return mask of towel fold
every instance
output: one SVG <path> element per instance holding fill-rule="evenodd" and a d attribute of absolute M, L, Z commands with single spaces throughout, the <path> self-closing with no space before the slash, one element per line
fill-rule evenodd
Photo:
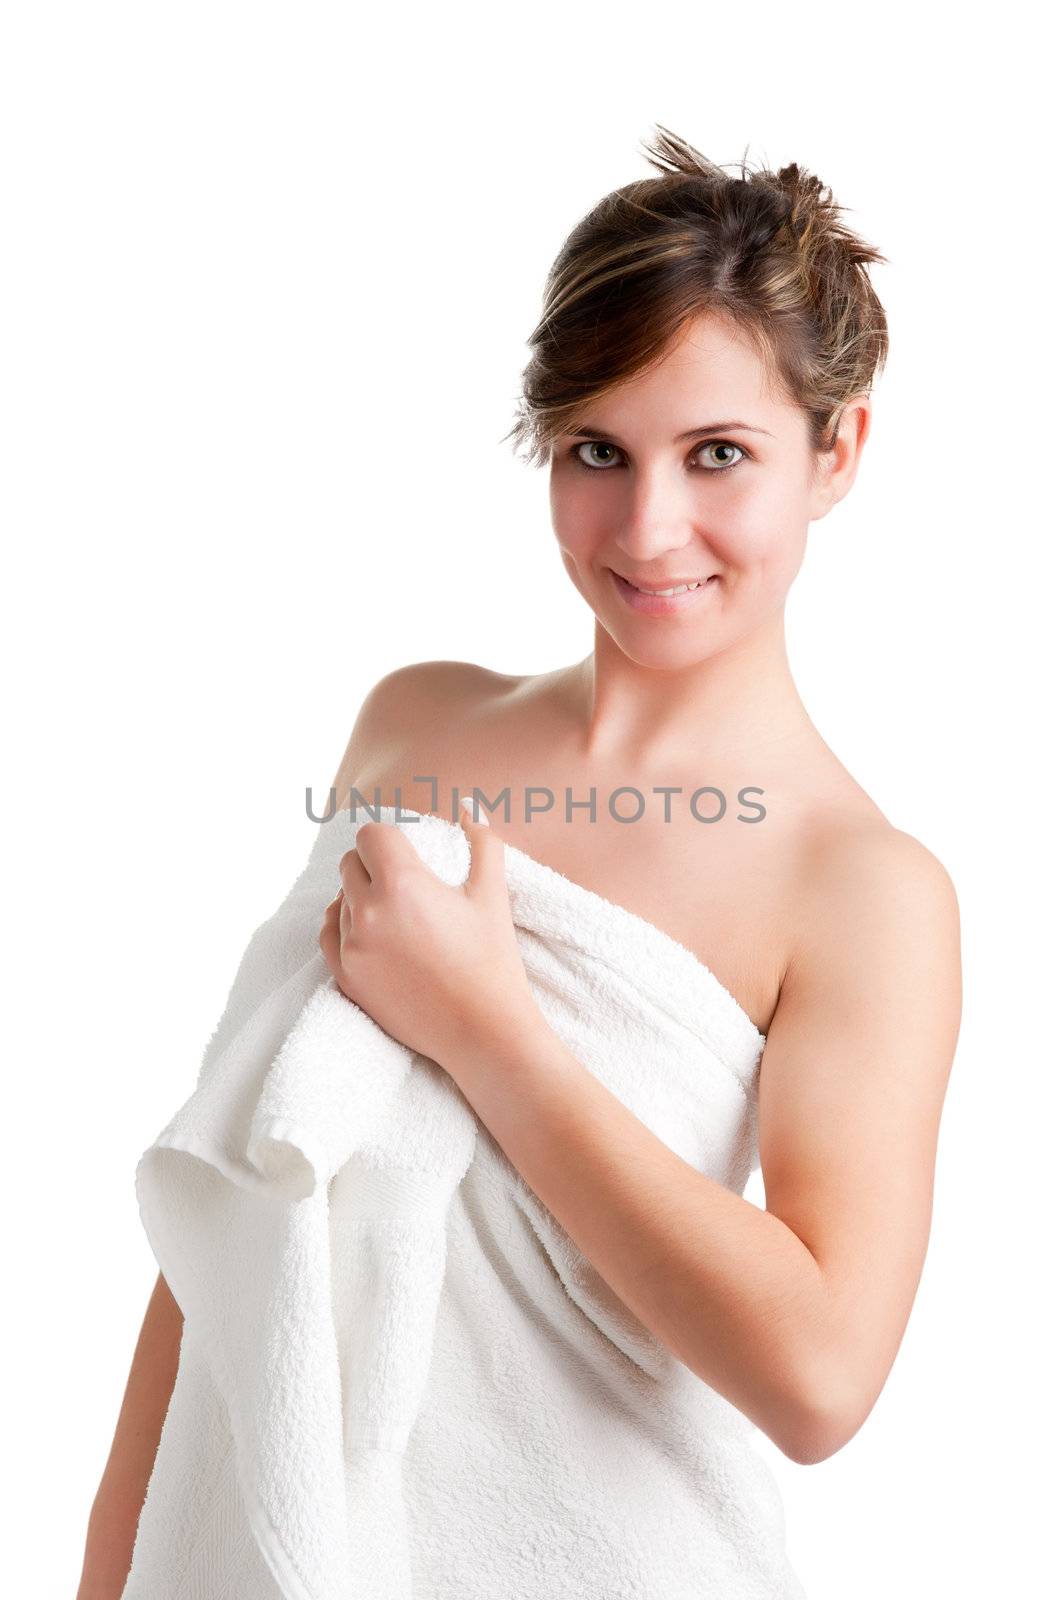
<path fill-rule="evenodd" d="M 254 932 L 207 1050 L 194 1091 L 139 1160 L 136 1191 L 143 1227 L 185 1320 L 181 1362 L 201 1362 L 222 1405 L 212 1426 L 229 1432 L 225 1448 L 255 1545 L 244 1553 L 259 1575 L 254 1594 L 296 1600 L 408 1600 L 414 1591 L 402 1461 L 424 1397 L 447 1258 L 447 1213 L 485 1131 L 446 1071 L 392 1037 L 336 987 L 317 942 L 324 911 L 338 884 L 338 862 L 362 822 L 376 816 L 403 828 L 427 865 L 454 886 L 468 875 L 469 845 L 462 828 L 441 818 L 362 806 L 322 825 L 303 872 L 277 912 Z M 514 921 L 534 993 L 549 991 L 549 1017 L 590 1063 L 671 1145 L 703 1164 L 718 1138 L 720 1176 L 744 1181 L 753 1151 L 752 1082 L 764 1039 L 734 1000 L 692 953 L 651 925 L 507 845 L 505 855 Z M 189 1473 L 198 1442 L 186 1416 L 175 1416 L 143 1509 L 124 1600 L 154 1600 L 211 1590 L 180 1587 L 173 1563 L 201 1535 L 175 1526 L 165 1498 L 179 1450 Z M 523 1184 L 528 1210 L 574 1300 L 584 1305 L 614 1346 L 658 1376 L 675 1365 L 594 1274 Z M 719 1115 L 708 1146 L 693 1147 L 683 1099 L 701 1084 L 652 1084 L 638 1029 L 651 995 L 657 1030 L 695 1028 Z M 204 1374 L 190 1371 L 185 1384 L 206 1391 Z M 250 1579 L 227 1596 L 251 1594 Z"/>
<path fill-rule="evenodd" d="M 442 1067 L 399 1042 L 339 990 L 316 943 L 325 907 L 336 891 L 338 858 L 352 845 L 349 829 L 321 833 L 293 896 L 291 936 L 315 952 L 265 995 L 201 1075 L 197 1088 L 142 1157 L 135 1178 L 141 1218 L 169 1287 L 202 1346 L 229 1412 L 251 1522 L 266 1562 L 284 1595 L 306 1600 L 371 1592 L 383 1599 L 409 1592 L 404 1513 L 397 1469 L 426 1379 L 445 1254 L 445 1212 L 476 1146 L 476 1116 Z M 451 885 L 464 881 L 470 858 L 460 829 L 411 826 L 408 833 L 429 865 Z"/>

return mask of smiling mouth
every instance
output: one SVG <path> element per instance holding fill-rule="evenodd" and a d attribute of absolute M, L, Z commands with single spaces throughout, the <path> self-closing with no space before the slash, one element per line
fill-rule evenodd
<path fill-rule="evenodd" d="M 702 587 L 711 582 L 717 575 L 713 574 L 700 578 L 678 581 L 672 585 L 660 587 L 645 587 L 635 583 L 612 569 L 621 581 L 636 592 L 652 597 L 660 598 L 680 595 Z"/>

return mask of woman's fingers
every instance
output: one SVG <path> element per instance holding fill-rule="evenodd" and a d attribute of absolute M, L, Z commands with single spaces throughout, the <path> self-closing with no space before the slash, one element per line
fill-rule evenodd
<path fill-rule="evenodd" d="M 335 898 L 326 907 L 319 932 L 318 943 L 331 969 L 335 971 L 339 960 L 341 940 L 341 906 L 343 902 L 343 893 L 342 888 Z"/>
<path fill-rule="evenodd" d="M 342 881 L 333 899 L 325 908 L 318 943 L 333 970 L 339 970 L 343 943 L 350 936 L 352 925 L 352 910 L 350 892 L 353 883 L 356 893 L 360 877 L 368 887 L 372 882 L 354 852 L 349 852 L 341 861 L 341 872 L 346 874 L 346 885 Z M 354 861 L 348 861 L 348 856 L 354 856 Z"/>
<path fill-rule="evenodd" d="M 344 853 L 339 862 L 340 885 L 345 898 L 356 899 L 358 894 L 371 886 L 372 878 L 357 849 L 353 849 Z"/>

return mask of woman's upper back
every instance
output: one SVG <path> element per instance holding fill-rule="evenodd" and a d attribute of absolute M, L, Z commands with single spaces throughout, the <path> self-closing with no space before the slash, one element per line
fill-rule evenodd
<path fill-rule="evenodd" d="M 334 784 L 339 809 L 349 805 L 352 786 L 366 803 L 401 804 L 406 811 L 437 811 L 452 819 L 458 796 L 480 790 L 491 827 L 507 841 L 583 886 L 646 919 L 692 950 L 738 1001 L 763 1034 L 768 1030 L 789 960 L 799 947 L 803 919 L 814 911 L 810 891 L 827 852 L 858 850 L 862 839 L 896 831 L 812 729 L 707 767 L 692 736 L 688 770 L 662 775 L 630 762 L 612 770 L 586 756 L 578 744 L 579 725 L 568 691 L 568 671 L 521 677 L 504 676 L 465 662 L 429 661 L 403 667 L 381 679 L 363 703 Z"/>

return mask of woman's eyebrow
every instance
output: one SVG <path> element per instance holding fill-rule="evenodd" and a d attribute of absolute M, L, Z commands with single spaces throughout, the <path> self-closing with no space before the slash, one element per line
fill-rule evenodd
<path fill-rule="evenodd" d="M 769 437 L 774 437 L 765 429 L 739 420 L 730 420 L 696 426 L 676 436 L 673 442 L 678 443 L 698 435 L 723 431 L 743 430 L 763 434 Z M 583 426 L 569 430 L 573 437 L 590 437 L 598 439 L 615 436 L 602 429 L 597 429 L 592 426 Z M 623 440 L 616 439 L 618 443 L 623 444 Z"/>

